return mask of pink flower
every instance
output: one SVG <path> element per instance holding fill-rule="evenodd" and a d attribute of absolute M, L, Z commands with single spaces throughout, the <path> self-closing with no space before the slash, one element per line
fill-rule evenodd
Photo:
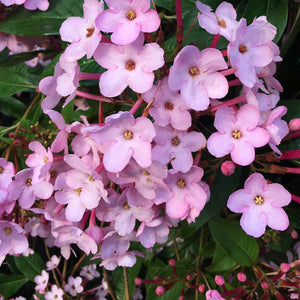
<path fill-rule="evenodd" d="M 62 40 L 66 41 L 71 43 L 66 49 L 64 53 L 67 61 L 73 61 L 77 60 L 81 58 L 85 55 L 87 55 L 87 58 L 91 58 L 93 54 L 101 40 L 102 35 L 98 29 L 95 25 L 95 20 L 99 13 L 104 10 L 104 5 L 103 1 L 93 0 L 85 0 L 83 6 L 84 18 L 76 17 L 70 17 L 65 20 L 62 24 L 60 28 L 60 33 Z"/>
<path fill-rule="evenodd" d="M 39 89 L 42 93 L 46 95 L 41 105 L 44 113 L 47 113 L 57 105 L 62 97 L 67 97 L 64 103 L 64 106 L 68 104 L 76 95 L 77 88 L 79 85 L 79 73 L 80 69 L 77 62 L 68 62 L 64 54 L 62 54 L 58 62 L 55 67 L 55 71 L 54 76 L 49 76 L 42 79 L 39 84 Z"/>
<path fill-rule="evenodd" d="M 169 177 L 165 181 L 172 191 L 170 195 L 167 200 L 166 207 L 166 212 L 169 217 L 175 219 L 181 219 L 179 220 L 187 219 L 189 223 L 194 222 L 196 218 L 204 207 L 206 203 L 207 199 L 207 194 L 204 190 L 200 183 L 201 179 L 203 175 L 203 170 L 199 167 L 193 166 L 188 173 L 177 172 L 174 170 L 169 170 Z"/>
<path fill-rule="evenodd" d="M 97 268 L 96 264 L 91 264 L 87 266 L 84 266 L 80 272 L 80 276 L 87 278 L 89 280 L 91 280 L 100 276 L 99 272 L 95 269 Z"/>
<path fill-rule="evenodd" d="M 217 290 L 208 290 L 205 295 L 206 299 L 207 300 L 225 300 L 219 293 Z"/>
<path fill-rule="evenodd" d="M 52 285 L 51 288 L 51 292 L 47 292 L 45 295 L 45 300 L 63 300 L 63 296 L 64 292 L 60 287 L 59 289 L 56 285 Z"/>
<path fill-rule="evenodd" d="M 200 26 L 210 33 L 213 34 L 219 34 L 223 36 L 228 40 L 231 40 L 238 25 L 236 18 L 237 14 L 234 8 L 230 3 L 223 1 L 216 9 L 215 13 L 211 12 L 213 10 L 209 6 L 197 0 L 196 5 L 200 12 L 198 15 L 198 19 Z"/>
<path fill-rule="evenodd" d="M 128 86 L 134 91 L 138 93 L 143 93 L 150 89 L 153 83 L 155 77 L 153 71 L 163 66 L 164 62 L 164 51 L 155 43 L 150 43 L 143 46 L 144 38 L 141 34 L 133 43 L 125 46 L 119 46 L 107 43 L 101 43 L 96 50 L 94 56 L 95 60 L 104 68 L 109 69 L 101 75 L 99 84 L 101 93 L 107 97 L 114 97 L 120 95 L 124 89 Z"/>
<path fill-rule="evenodd" d="M 231 41 L 228 46 L 228 52 L 231 66 L 237 68 L 236 76 L 239 78 L 242 83 L 248 87 L 253 87 L 258 80 L 255 67 L 263 67 L 272 62 L 274 55 L 270 43 L 276 35 L 276 27 L 268 23 L 265 16 L 262 16 L 254 20 L 254 22 L 247 27 L 245 18 L 241 19 L 236 34 L 236 38 Z"/>
<path fill-rule="evenodd" d="M 185 103 L 181 100 L 181 95 L 178 91 L 174 91 L 170 90 L 168 83 L 168 77 L 166 77 L 161 81 L 159 82 L 143 95 L 144 99 L 147 103 L 153 103 L 149 111 L 150 115 L 154 118 L 156 124 L 163 127 L 170 124 L 174 129 L 181 130 L 187 130 L 191 125 L 191 116 Z"/>
<path fill-rule="evenodd" d="M 61 259 L 59 256 L 59 258 L 55 255 L 54 254 L 51 258 L 51 260 L 46 263 L 46 266 L 48 271 L 54 269 L 59 266 L 60 260 Z"/>
<path fill-rule="evenodd" d="M 68 279 L 68 283 L 64 286 L 64 290 L 70 294 L 71 296 L 75 297 L 77 294 L 82 292 L 83 290 L 83 286 L 81 285 L 82 281 L 82 278 L 78 276 L 75 278 L 71 276 L 69 276 Z"/>
<path fill-rule="evenodd" d="M 182 172 L 188 172 L 192 166 L 193 162 L 193 157 L 191 152 L 200 150 L 206 146 L 206 140 L 203 134 L 199 132 L 193 131 L 190 132 L 174 130 L 169 126 L 161 128 L 157 126 L 156 128 L 157 134 L 154 139 L 155 145 L 152 150 L 152 155 L 153 160 L 157 160 L 162 164 L 167 164 L 171 162 L 173 168 Z"/>
<path fill-rule="evenodd" d="M 254 147 L 261 147 L 268 143 L 270 136 L 267 131 L 257 126 L 259 121 L 259 111 L 255 106 L 248 104 L 244 104 L 235 115 L 233 108 L 226 107 L 222 107 L 217 110 L 215 117 L 214 125 L 218 130 L 218 132 L 212 134 L 207 141 L 207 147 L 209 152 L 216 157 L 221 157 L 230 153 L 231 155 L 231 159 L 236 163 L 243 166 L 250 164 L 254 160 L 255 156 Z"/>
<path fill-rule="evenodd" d="M 134 118 L 130 112 L 120 112 L 106 118 L 106 125 L 101 128 L 96 128 L 92 131 L 90 133 L 91 138 L 99 144 L 101 144 L 107 147 L 104 154 L 103 161 L 105 169 L 110 172 L 114 172 L 116 173 L 122 171 L 129 162 L 129 161 L 132 156 L 141 167 L 146 168 L 150 166 L 152 162 L 151 157 L 151 143 L 155 134 L 155 130 L 151 121 L 144 117 Z"/>
<path fill-rule="evenodd" d="M 25 235 L 26 234 L 25 230 L 21 228 L 18 224 L 12 222 L 1 220 L 0 221 L 0 257 L 2 256 L 6 256 L 7 254 L 12 255 L 20 254 L 27 250 L 28 248 L 28 243 L 27 239 Z"/>
<path fill-rule="evenodd" d="M 258 173 L 253 173 L 246 181 L 243 189 L 241 189 L 231 194 L 228 200 L 227 205 L 230 210 L 234 212 L 243 214 L 240 221 L 241 226 L 246 233 L 255 237 L 260 237 L 266 231 L 266 224 L 273 229 L 282 231 L 288 228 L 289 222 L 288 217 L 284 210 L 281 207 L 289 204 L 291 200 L 291 194 L 281 185 L 276 183 L 268 184 L 262 175 Z"/>
<path fill-rule="evenodd" d="M 33 10 L 38 9 L 44 11 L 48 10 L 49 4 L 48 0 L 26 0 L 24 4 L 24 7 L 29 10 Z"/>
<path fill-rule="evenodd" d="M 157 30 L 160 24 L 160 19 L 156 11 L 150 9 L 150 2 L 147 0 L 105 0 L 109 8 L 100 13 L 96 20 L 96 25 L 101 31 L 108 32 L 112 32 L 111 39 L 113 43 L 120 45 L 126 45 L 134 42 L 137 38 L 140 32 L 145 32 L 149 33 Z"/>
<path fill-rule="evenodd" d="M 169 86 L 172 91 L 180 90 L 182 99 L 189 108 L 202 111 L 207 109 L 210 103 L 209 98 L 222 98 L 228 93 L 228 83 L 225 77 L 216 71 L 221 70 L 229 68 L 228 67 L 220 51 L 216 49 L 208 48 L 210 49 L 205 49 L 200 52 L 196 46 L 186 46 L 179 52 L 174 61 L 174 65 L 170 68 L 169 81 Z"/>
<path fill-rule="evenodd" d="M 34 279 L 35 284 L 36 282 L 35 290 L 39 290 L 37 291 L 41 294 L 44 294 L 48 283 L 49 277 L 49 273 L 44 270 L 43 269 L 41 275 L 37 275 Z"/>

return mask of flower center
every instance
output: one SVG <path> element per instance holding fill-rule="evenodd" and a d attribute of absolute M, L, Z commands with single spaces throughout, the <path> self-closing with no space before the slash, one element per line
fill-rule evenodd
<path fill-rule="evenodd" d="M 254 198 L 254 202 L 258 205 L 260 205 L 264 203 L 264 199 L 259 195 L 258 195 Z"/>
<path fill-rule="evenodd" d="M 82 191 L 82 188 L 78 188 L 75 190 L 78 195 L 80 195 Z"/>
<path fill-rule="evenodd" d="M 126 203 L 125 202 L 123 206 L 125 210 L 129 210 L 130 207 L 127 202 Z"/>
<path fill-rule="evenodd" d="M 47 157 L 44 158 L 44 163 L 47 163 L 49 160 L 49 158 Z"/>
<path fill-rule="evenodd" d="M 132 132 L 128 130 L 123 133 L 125 134 L 123 134 L 125 139 L 128 140 L 132 139 L 133 137 L 133 132 Z"/>
<path fill-rule="evenodd" d="M 87 32 L 86 36 L 87 38 L 91 36 L 92 36 L 92 35 L 94 32 L 95 28 L 87 28 Z"/>
<path fill-rule="evenodd" d="M 174 146 L 178 146 L 180 142 L 180 141 L 177 136 L 175 137 L 171 140 L 171 144 Z"/>
<path fill-rule="evenodd" d="M 242 136 L 241 132 L 239 130 L 235 129 L 232 133 L 232 137 L 236 139 L 240 139 Z"/>
<path fill-rule="evenodd" d="M 94 182 L 96 180 L 91 176 L 93 175 L 89 175 L 88 179 L 90 180 L 88 181 Z"/>
<path fill-rule="evenodd" d="M 53 171 L 50 172 L 51 179 L 52 178 L 56 178 L 57 176 L 57 172 L 53 170 Z"/>
<path fill-rule="evenodd" d="M 173 106 L 174 107 L 172 103 L 168 102 L 166 102 L 164 106 L 166 110 L 173 110 Z"/>
<path fill-rule="evenodd" d="M 244 53 L 249 51 L 246 45 L 244 44 L 240 45 L 239 46 L 239 51 L 241 54 L 245 54 Z"/>
<path fill-rule="evenodd" d="M 58 295 L 56 293 L 54 296 L 54 299 L 57 299 L 58 297 Z"/>
<path fill-rule="evenodd" d="M 177 186 L 181 188 L 184 188 L 186 184 L 185 180 L 183 179 L 178 179 L 177 182 Z"/>
<path fill-rule="evenodd" d="M 150 174 L 147 170 L 143 170 L 142 173 L 144 175 L 149 175 Z"/>
<path fill-rule="evenodd" d="M 12 228 L 6 227 L 4 230 L 5 234 L 8 235 L 10 234 L 12 230 L 10 229 Z"/>
<path fill-rule="evenodd" d="M 26 185 L 29 186 L 33 185 L 32 184 L 32 179 L 27 179 L 26 181 Z"/>
<path fill-rule="evenodd" d="M 224 19 L 219 20 L 218 18 L 218 25 L 223 28 L 224 28 L 228 27 L 226 25 L 226 21 L 225 23 Z"/>
<path fill-rule="evenodd" d="M 126 63 L 125 68 L 130 71 L 135 69 L 135 62 L 131 60 L 128 60 Z"/>
<path fill-rule="evenodd" d="M 191 76 L 195 76 L 199 74 L 199 69 L 196 67 L 192 67 L 189 69 L 189 73 Z"/>
<path fill-rule="evenodd" d="M 132 10 L 128 10 L 130 11 L 127 11 L 126 15 L 127 19 L 131 21 L 135 19 L 136 17 L 136 13 Z"/>
<path fill-rule="evenodd" d="M 4 168 L 2 167 L 0 167 L 0 173 L 1 175 L 4 171 Z"/>

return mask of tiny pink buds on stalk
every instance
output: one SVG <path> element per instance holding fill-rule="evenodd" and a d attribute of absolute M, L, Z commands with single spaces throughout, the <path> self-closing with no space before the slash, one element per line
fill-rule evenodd
<path fill-rule="evenodd" d="M 294 118 L 296 119 L 292 119 L 289 123 L 289 125 L 288 125 L 290 130 L 293 131 L 295 131 L 300 130 L 300 118 Z"/>
<path fill-rule="evenodd" d="M 202 284 L 198 287 L 198 291 L 201 293 L 204 293 L 205 291 L 205 286 L 206 285 Z"/>
<path fill-rule="evenodd" d="M 245 273 L 241 272 L 240 271 L 237 275 L 238 280 L 241 282 L 245 282 L 247 279 L 247 277 Z"/>
<path fill-rule="evenodd" d="M 162 286 L 157 286 L 156 290 L 155 291 L 158 296 L 160 296 L 164 294 L 165 292 L 165 288 Z"/>
<path fill-rule="evenodd" d="M 262 282 L 261 284 L 261 288 L 264 289 L 268 289 L 269 286 L 267 282 Z"/>
<path fill-rule="evenodd" d="M 222 174 L 226 175 L 224 176 L 229 176 L 233 174 L 235 171 L 235 164 L 231 161 L 227 161 L 223 162 L 221 166 L 221 170 Z"/>
<path fill-rule="evenodd" d="M 215 281 L 218 286 L 223 286 L 225 281 L 223 277 L 224 276 L 218 275 L 215 276 Z"/>

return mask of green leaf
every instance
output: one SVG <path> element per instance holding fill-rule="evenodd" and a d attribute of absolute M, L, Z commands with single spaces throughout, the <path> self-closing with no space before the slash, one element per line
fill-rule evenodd
<path fill-rule="evenodd" d="M 69 102 L 63 109 L 62 107 L 62 114 L 66 123 L 69 124 L 71 124 L 73 121 L 74 105 L 74 101 Z"/>
<path fill-rule="evenodd" d="M 26 276 L 26 278 L 33 281 L 35 277 L 35 276 L 40 275 L 42 271 L 45 267 L 45 264 L 39 254 L 35 253 L 26 257 L 22 256 L 13 258 L 15 259 L 15 261 L 16 265 L 21 272 Z"/>
<path fill-rule="evenodd" d="M 0 109 L 1 113 L 7 116 L 12 117 L 19 118 L 23 115 L 26 110 L 26 105 L 17 99 L 9 96 L 5 97 L 1 97 L 0 100 Z"/>
<path fill-rule="evenodd" d="M 197 230 L 214 216 L 224 207 L 227 201 L 230 194 L 234 192 L 239 185 L 241 181 L 241 168 L 236 167 L 234 175 L 229 176 L 225 176 L 220 172 L 217 173 L 216 178 L 210 188 L 211 194 L 209 202 L 205 206 L 201 212 L 195 223 L 188 224 L 185 222 L 182 228 L 183 233 L 183 237 L 185 238 L 195 231 Z"/>
<path fill-rule="evenodd" d="M 14 94 L 20 91 L 30 90 L 31 89 L 35 89 L 36 87 L 22 77 L 16 73 L 11 71 L 6 68 L 4 68 L 0 67 L 0 94 L 2 97 L 5 96 L 9 96 Z"/>
<path fill-rule="evenodd" d="M 0 31 L 13 34 L 25 36 L 31 36 L 54 35 L 59 34 L 59 29 L 62 23 L 67 17 L 72 16 L 82 16 L 82 7 L 83 1 L 65 0 L 51 0 L 49 9 L 45 12 L 37 10 L 33 11 L 27 10 L 22 7 L 17 8 L 13 13 L 6 18 L 0 22 Z"/>
<path fill-rule="evenodd" d="M 10 275 L 0 274 L 0 294 L 5 297 L 8 298 L 10 297 L 18 291 L 28 280 L 27 278 L 22 275 Z"/>
<path fill-rule="evenodd" d="M 208 224 L 213 238 L 218 246 L 234 261 L 238 264 L 242 266 L 251 266 L 256 263 L 258 256 L 259 252 L 259 248 L 256 240 L 252 237 L 247 235 L 242 229 L 238 223 L 232 220 L 217 218 L 219 219 L 210 220 Z"/>
<path fill-rule="evenodd" d="M 213 257 L 212 263 L 211 264 L 206 270 L 210 272 L 219 272 L 226 271 L 234 267 L 237 263 L 229 256 L 227 254 L 221 247 L 217 245 L 214 252 Z"/>

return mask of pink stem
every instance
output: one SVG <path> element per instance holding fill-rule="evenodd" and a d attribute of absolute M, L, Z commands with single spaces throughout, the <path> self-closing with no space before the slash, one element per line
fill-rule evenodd
<path fill-rule="evenodd" d="M 183 33 L 183 28 L 182 11 L 182 5 L 181 0 L 175 0 L 176 8 L 177 27 L 176 37 L 177 45 L 177 49 L 178 47 L 180 48 L 182 47 Z"/>
<path fill-rule="evenodd" d="M 295 132 L 294 132 L 285 137 L 284 140 L 290 140 L 296 138 L 300 136 L 300 130 Z"/>
<path fill-rule="evenodd" d="M 95 170 L 99 175 L 104 168 L 103 162 L 101 162 L 97 167 Z"/>
<path fill-rule="evenodd" d="M 89 225 L 92 226 L 96 224 L 96 209 L 93 209 L 91 213 L 90 220 L 89 221 Z"/>
<path fill-rule="evenodd" d="M 213 37 L 213 39 L 211 43 L 210 48 L 216 48 L 217 45 L 221 36 L 220 34 L 215 34 Z"/>
<path fill-rule="evenodd" d="M 109 99 L 102 96 L 100 96 L 92 94 L 77 90 L 76 95 L 80 97 L 86 98 L 99 101 L 102 102 L 106 102 L 110 103 L 113 102 Z"/>
<path fill-rule="evenodd" d="M 291 196 L 292 200 L 298 203 L 299 205 L 300 203 L 300 197 L 296 195 L 291 194 Z"/>
<path fill-rule="evenodd" d="M 196 16 L 193 22 L 186 35 L 183 40 L 183 44 L 187 38 L 188 37 L 190 33 L 198 18 L 197 16 Z"/>
<path fill-rule="evenodd" d="M 130 110 L 129 112 L 133 114 L 137 111 L 141 104 L 142 104 L 143 100 L 142 96 L 140 96 L 136 102 Z"/>
<path fill-rule="evenodd" d="M 237 70 L 237 68 L 235 67 L 233 68 L 231 68 L 227 70 L 219 72 L 221 73 L 221 74 L 225 76 L 230 75 L 236 72 Z"/>
<path fill-rule="evenodd" d="M 239 103 L 246 102 L 247 102 L 246 95 L 242 95 L 240 96 L 226 101 L 221 104 L 213 106 L 210 110 L 213 112 L 218 110 L 221 107 L 230 107 Z"/>
<path fill-rule="evenodd" d="M 79 80 L 87 80 L 94 79 L 99 80 L 99 79 L 101 75 L 102 74 L 94 73 L 88 73 L 80 72 L 79 76 Z"/>
<path fill-rule="evenodd" d="M 62 161 L 64 159 L 64 155 L 54 155 L 53 158 L 53 162 L 55 162 Z"/>
<path fill-rule="evenodd" d="M 230 86 L 234 86 L 241 85 L 241 83 L 239 79 L 235 79 L 228 82 L 229 87 Z"/>
<path fill-rule="evenodd" d="M 80 222 L 79 226 L 78 227 L 82 230 L 84 230 L 84 228 L 89 217 L 90 213 L 90 212 L 89 210 L 85 212 L 83 217 L 81 221 Z"/>
<path fill-rule="evenodd" d="M 296 149 L 294 150 L 289 150 L 284 152 L 279 158 L 279 160 L 291 159 L 295 159 L 300 158 L 300 149 Z"/>
<path fill-rule="evenodd" d="M 227 50 L 222 50 L 221 52 L 223 56 L 229 56 L 227 54 Z"/>

